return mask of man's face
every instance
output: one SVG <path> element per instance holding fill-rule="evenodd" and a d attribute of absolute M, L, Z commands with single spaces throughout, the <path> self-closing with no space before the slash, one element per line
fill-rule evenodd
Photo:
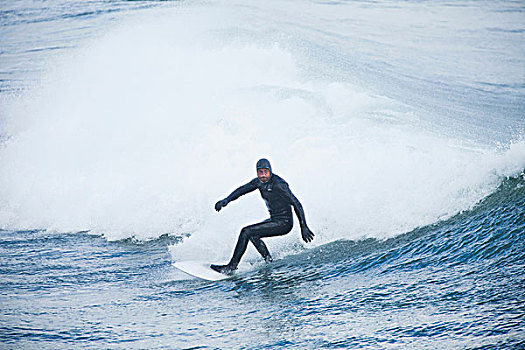
<path fill-rule="evenodd" d="M 270 178 L 270 173 L 269 169 L 268 169 L 260 168 L 262 169 L 257 169 L 257 175 L 260 181 L 264 183 L 266 183 Z"/>

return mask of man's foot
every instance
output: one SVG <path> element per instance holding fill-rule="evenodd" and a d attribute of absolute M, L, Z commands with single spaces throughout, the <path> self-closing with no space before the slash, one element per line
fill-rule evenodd
<path fill-rule="evenodd" d="M 232 275 L 233 273 L 233 272 L 238 268 L 233 266 L 227 265 L 212 265 L 214 264 L 210 265 L 210 268 L 220 273 L 228 275 Z"/>
<path fill-rule="evenodd" d="M 271 256 L 266 256 L 268 257 L 264 258 L 265 262 L 268 263 L 272 263 L 273 261 L 273 260 Z"/>

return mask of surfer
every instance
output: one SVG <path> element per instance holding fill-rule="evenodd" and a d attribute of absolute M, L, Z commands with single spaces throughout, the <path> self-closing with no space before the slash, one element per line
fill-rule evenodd
<path fill-rule="evenodd" d="M 293 207 L 300 223 L 302 239 L 307 243 L 313 240 L 314 234 L 308 227 L 305 219 L 305 215 L 301 204 L 291 191 L 286 181 L 276 174 L 272 173 L 270 162 L 263 158 L 258 161 L 256 165 L 257 177 L 234 191 L 226 198 L 218 201 L 215 205 L 215 210 L 219 211 L 229 203 L 237 199 L 241 196 L 258 189 L 269 211 L 270 218 L 262 222 L 244 227 L 241 231 L 230 262 L 226 265 L 210 265 L 212 269 L 220 273 L 229 274 L 236 270 L 242 256 L 245 252 L 249 241 L 251 241 L 257 250 L 262 256 L 266 262 L 273 262 L 272 258 L 265 244 L 261 238 L 279 236 L 284 235 L 290 232 L 293 226 L 293 220 L 291 207 Z"/>

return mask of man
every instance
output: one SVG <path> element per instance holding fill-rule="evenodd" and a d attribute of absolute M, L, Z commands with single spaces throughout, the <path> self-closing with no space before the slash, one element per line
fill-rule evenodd
<path fill-rule="evenodd" d="M 243 228 L 240 233 L 233 255 L 230 261 L 227 265 L 211 265 L 210 267 L 215 271 L 226 274 L 231 274 L 236 270 L 242 256 L 245 252 L 249 241 L 251 241 L 257 250 L 267 262 L 273 262 L 272 258 L 265 244 L 260 238 L 279 236 L 289 233 L 293 227 L 292 206 L 299 220 L 302 238 L 307 243 L 313 240 L 314 234 L 307 226 L 303 209 L 301 204 L 291 191 L 287 183 L 280 177 L 272 172 L 271 166 L 268 160 L 263 158 L 258 161 L 256 165 L 257 177 L 248 183 L 238 188 L 230 194 L 227 198 L 218 201 L 215 205 L 215 210 L 219 211 L 230 202 L 235 200 L 243 195 L 258 189 L 270 213 L 270 219 Z"/>

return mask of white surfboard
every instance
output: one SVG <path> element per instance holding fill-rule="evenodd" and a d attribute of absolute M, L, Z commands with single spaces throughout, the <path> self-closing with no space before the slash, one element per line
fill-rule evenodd
<path fill-rule="evenodd" d="M 210 268 L 211 263 L 204 262 L 200 261 L 181 261 L 173 263 L 174 267 L 189 275 L 206 280 L 211 281 L 217 281 L 225 279 L 231 277 L 230 275 L 226 275 L 215 271 Z"/>

